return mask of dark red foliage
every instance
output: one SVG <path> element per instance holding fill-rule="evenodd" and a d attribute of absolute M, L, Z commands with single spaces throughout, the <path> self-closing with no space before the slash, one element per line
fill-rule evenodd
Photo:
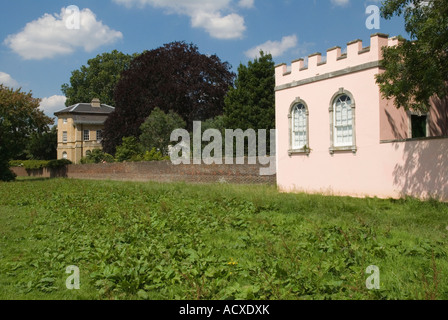
<path fill-rule="evenodd" d="M 122 137 L 140 135 L 140 126 L 150 114 L 153 109 L 157 107 L 166 112 L 173 111 L 180 115 L 187 123 L 188 128 L 191 129 L 193 121 L 203 121 L 222 114 L 225 96 L 233 82 L 235 74 L 230 71 L 231 66 L 227 62 L 223 62 L 215 55 L 209 56 L 199 53 L 198 48 L 194 45 L 183 42 L 173 42 L 157 49 L 145 52 L 133 60 L 129 69 L 124 71 L 116 87 L 114 96 L 116 105 L 116 109 L 106 121 L 103 145 L 106 152 L 114 154 L 116 146 L 121 144 Z"/>

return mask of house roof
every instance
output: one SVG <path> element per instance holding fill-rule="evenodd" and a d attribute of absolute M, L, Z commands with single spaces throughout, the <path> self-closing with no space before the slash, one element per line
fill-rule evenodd
<path fill-rule="evenodd" d="M 108 114 L 75 114 L 74 113 L 73 118 L 75 124 L 80 124 L 99 125 L 103 125 L 108 117 Z"/>
<path fill-rule="evenodd" d="M 93 107 L 91 103 L 79 103 L 54 113 L 55 116 L 58 116 L 62 114 L 99 114 L 108 115 L 114 111 L 115 109 L 114 107 L 104 104 L 100 104 L 100 106 L 98 107 Z"/>

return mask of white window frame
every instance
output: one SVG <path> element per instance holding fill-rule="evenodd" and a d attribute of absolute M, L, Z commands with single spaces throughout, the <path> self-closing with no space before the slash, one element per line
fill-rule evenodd
<path fill-rule="evenodd" d="M 294 154 L 309 154 L 311 150 L 309 140 L 309 109 L 305 101 L 298 97 L 297 97 L 290 106 L 288 115 L 289 129 L 289 149 L 288 153 L 290 156 Z M 301 145 L 295 146 L 295 131 L 296 125 L 295 121 L 296 119 L 294 115 L 297 106 L 303 106 L 304 110 L 302 114 L 306 117 L 304 127 L 305 125 L 305 133 L 304 138 L 305 142 Z"/>
<path fill-rule="evenodd" d="M 62 134 L 62 141 L 63 143 L 67 143 L 68 141 L 68 133 L 67 131 L 63 131 Z"/>
<path fill-rule="evenodd" d="M 83 141 L 90 141 L 90 130 L 83 130 Z"/>
<path fill-rule="evenodd" d="M 68 155 L 67 152 L 64 151 L 62 154 L 62 159 L 68 159 Z"/>
<path fill-rule="evenodd" d="M 104 131 L 100 130 L 96 130 L 96 140 L 99 142 L 103 140 L 102 133 Z"/>
<path fill-rule="evenodd" d="M 331 98 L 329 111 L 330 115 L 330 153 L 334 155 L 334 152 L 343 151 L 351 151 L 355 154 L 357 152 L 356 139 L 356 104 L 353 95 L 348 91 L 341 87 L 338 92 L 334 94 L 332 98 Z M 342 96 L 347 96 L 350 100 L 351 121 L 352 141 L 349 143 L 337 143 L 336 112 L 336 105 L 339 100 Z"/>

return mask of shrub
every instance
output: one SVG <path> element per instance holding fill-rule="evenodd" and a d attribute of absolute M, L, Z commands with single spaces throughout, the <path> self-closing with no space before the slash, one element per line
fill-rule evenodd
<path fill-rule="evenodd" d="M 136 162 L 145 161 L 161 161 L 170 160 L 170 156 L 164 156 L 160 151 L 153 147 L 151 151 L 147 151 L 143 154 L 139 154 L 131 158 L 130 161 Z"/>
<path fill-rule="evenodd" d="M 57 168 L 62 167 L 73 163 L 69 160 L 65 159 L 60 159 L 58 160 L 52 160 L 48 162 L 47 167 L 48 168 Z"/>
<path fill-rule="evenodd" d="M 144 161 L 161 161 L 168 160 L 171 158 L 168 156 L 164 156 L 160 150 L 159 152 L 156 148 L 152 148 L 152 150 L 150 151 L 146 151 L 143 158 L 144 158 Z"/>
<path fill-rule="evenodd" d="M 114 157 L 110 154 L 106 153 L 99 149 L 95 149 L 89 154 L 85 157 L 81 159 L 81 164 L 102 163 L 106 162 L 107 163 L 111 163 L 115 161 Z"/>
<path fill-rule="evenodd" d="M 0 181 L 4 181 L 7 182 L 15 180 L 16 176 L 9 168 L 8 162 L 4 161 L 1 161 L 0 164 Z"/>

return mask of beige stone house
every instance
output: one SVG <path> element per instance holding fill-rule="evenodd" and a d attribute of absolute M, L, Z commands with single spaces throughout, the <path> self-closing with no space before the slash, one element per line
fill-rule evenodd
<path fill-rule="evenodd" d="M 104 124 L 109 115 L 114 111 L 114 107 L 100 103 L 100 99 L 93 99 L 91 103 L 80 103 L 59 111 L 53 114 L 58 118 L 57 126 L 58 128 L 58 150 L 57 148 L 58 159 L 67 159 L 75 163 L 80 163 L 81 159 L 94 149 L 102 149 L 102 133 L 104 128 Z"/>

